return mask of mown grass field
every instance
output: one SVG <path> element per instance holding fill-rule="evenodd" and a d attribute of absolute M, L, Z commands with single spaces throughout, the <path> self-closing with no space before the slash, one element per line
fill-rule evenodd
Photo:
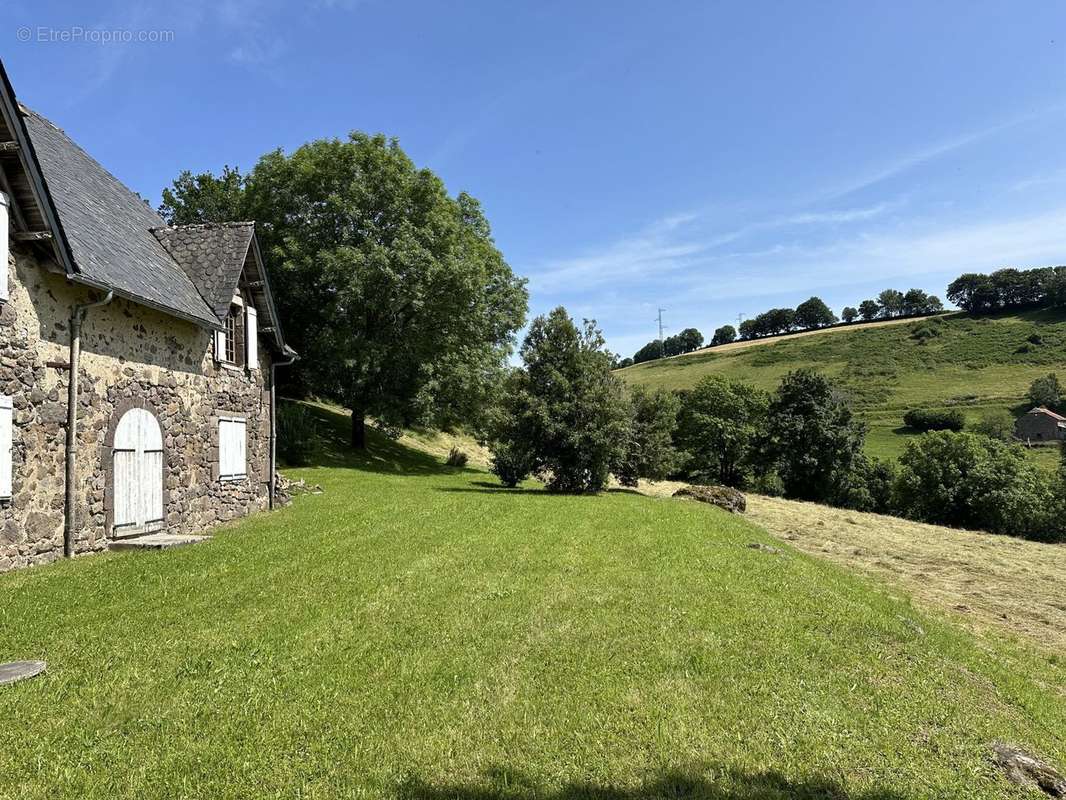
<path fill-rule="evenodd" d="M 483 472 L 442 467 L 439 459 L 375 437 L 371 456 L 355 458 L 331 440 L 318 466 L 295 472 L 326 489 L 285 509 L 228 526 L 209 543 L 167 552 L 102 555 L 0 576 L 0 659 L 40 657 L 50 662 L 45 676 L 0 690 L 0 797 L 9 798 L 518 798 L 849 798 L 865 800 L 1027 797 L 998 776 L 986 753 L 991 740 L 1008 739 L 1062 765 L 1066 760 L 1066 667 L 1060 658 L 1016 642 L 974 636 L 837 566 L 791 549 L 745 521 L 703 505 L 616 491 L 595 497 L 554 497 L 537 488 L 503 491 Z M 773 542 L 783 548 L 776 554 L 747 546 Z"/>
<path fill-rule="evenodd" d="M 990 409 L 1006 409 L 1017 415 L 1027 411 L 1026 391 L 1034 378 L 1057 370 L 1066 381 L 1066 313 L 1046 311 L 975 319 L 959 314 L 939 318 L 943 321 L 922 320 L 896 325 L 849 330 L 845 328 L 733 350 L 707 350 L 676 358 L 638 364 L 617 373 L 631 382 L 670 388 L 689 388 L 705 375 L 720 374 L 773 390 L 787 372 L 806 366 L 836 378 L 847 389 L 870 428 L 867 444 L 868 453 L 883 457 L 898 457 L 911 431 L 903 426 L 902 415 L 912 407 L 961 407 L 970 423 Z M 1031 450 L 1032 458 L 1047 464 L 1057 463 L 1058 453 L 1055 449 Z M 929 327 L 940 334 L 923 341 L 913 335 L 919 327 Z M 1031 336 L 1039 337 L 1040 345 L 1028 341 Z"/>

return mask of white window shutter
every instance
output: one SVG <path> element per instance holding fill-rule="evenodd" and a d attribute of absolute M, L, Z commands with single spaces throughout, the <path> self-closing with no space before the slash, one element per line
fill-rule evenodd
<path fill-rule="evenodd" d="M 225 417 L 219 420 L 219 477 L 225 480 L 245 477 L 247 473 L 246 460 L 246 423 L 244 419 Z"/>
<path fill-rule="evenodd" d="M 12 465 L 13 417 L 12 398 L 8 396 L 0 396 L 0 498 L 10 498 L 12 494 Z"/>
<path fill-rule="evenodd" d="M 8 288 L 8 277 L 10 245 L 9 206 L 10 199 L 4 193 L 0 192 L 0 301 L 9 299 Z"/>
<path fill-rule="evenodd" d="M 247 476 L 247 459 L 246 422 L 243 420 L 238 420 L 234 426 L 234 433 L 236 441 L 235 474 L 242 476 Z"/>
<path fill-rule="evenodd" d="M 226 335 L 225 331 L 216 331 L 214 339 L 214 356 L 215 360 L 220 362 L 225 360 L 226 350 Z"/>
<path fill-rule="evenodd" d="M 245 310 L 246 330 L 246 364 L 249 369 L 258 369 L 258 364 L 257 318 L 257 313 L 255 309 L 250 306 L 246 306 Z"/>

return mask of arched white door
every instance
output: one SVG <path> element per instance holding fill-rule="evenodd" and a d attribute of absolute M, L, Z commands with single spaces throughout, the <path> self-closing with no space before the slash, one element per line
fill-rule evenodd
<path fill-rule="evenodd" d="M 160 427 L 154 415 L 145 409 L 132 408 L 123 415 L 116 428 L 113 445 L 114 507 L 113 532 L 115 536 L 125 536 L 158 530 L 163 527 L 164 518 L 162 494 L 163 467 L 162 462 L 162 439 Z"/>

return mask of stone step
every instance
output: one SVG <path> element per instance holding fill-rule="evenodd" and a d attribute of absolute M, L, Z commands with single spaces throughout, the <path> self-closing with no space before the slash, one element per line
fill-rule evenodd
<path fill-rule="evenodd" d="M 163 533 L 151 533 L 138 536 L 113 540 L 108 545 L 109 549 L 114 550 L 146 549 L 151 550 L 160 550 L 200 543 L 209 540 L 211 536 L 182 535 Z"/>
<path fill-rule="evenodd" d="M 19 661 L 0 664 L 0 686 L 10 684 L 22 680 L 34 677 L 44 672 L 47 666 L 45 661 L 31 660 L 29 661 Z"/>

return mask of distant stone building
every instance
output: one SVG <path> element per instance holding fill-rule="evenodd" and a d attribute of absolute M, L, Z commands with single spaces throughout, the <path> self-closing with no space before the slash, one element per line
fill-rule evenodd
<path fill-rule="evenodd" d="M 1015 431 L 1017 438 L 1029 442 L 1066 440 L 1066 418 L 1044 407 L 1036 407 L 1017 420 Z"/>
<path fill-rule="evenodd" d="M 172 227 L 49 121 L 18 103 L 0 63 L 0 570 L 50 561 L 61 555 L 104 550 L 116 541 L 158 532 L 198 533 L 220 522 L 269 507 L 273 498 L 273 367 L 296 356 L 283 342 L 253 222 Z"/>

